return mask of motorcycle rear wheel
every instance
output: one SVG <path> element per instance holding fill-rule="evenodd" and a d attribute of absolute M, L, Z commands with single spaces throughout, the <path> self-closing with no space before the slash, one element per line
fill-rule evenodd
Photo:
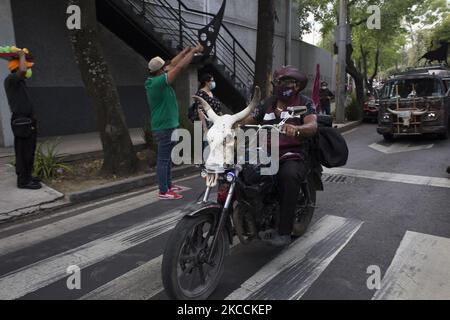
<path fill-rule="evenodd" d="M 179 300 L 205 300 L 212 294 L 217 287 L 221 279 L 224 269 L 224 262 L 229 250 L 229 240 L 225 229 L 219 233 L 212 260 L 212 265 L 205 262 L 214 236 L 213 232 L 214 224 L 213 216 L 207 215 L 202 215 L 194 217 L 186 217 L 181 220 L 173 231 L 168 242 L 163 256 L 162 267 L 162 278 L 164 287 L 169 298 Z"/>

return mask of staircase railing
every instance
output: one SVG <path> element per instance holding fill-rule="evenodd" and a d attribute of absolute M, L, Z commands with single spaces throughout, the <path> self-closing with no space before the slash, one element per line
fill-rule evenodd
<path fill-rule="evenodd" d="M 168 2 L 167 0 L 123 0 L 131 5 L 135 12 L 144 18 L 144 20 L 152 26 L 155 32 L 161 34 L 164 40 L 169 41 L 173 48 L 182 48 L 186 46 L 195 46 L 198 42 L 198 31 L 205 26 L 203 20 L 205 16 L 214 17 L 213 14 L 207 13 L 189 8 L 181 0 Z M 235 37 L 226 26 L 222 23 L 220 32 L 217 38 L 212 54 L 218 65 L 222 65 L 224 70 L 234 82 L 234 85 L 243 95 L 248 96 L 254 79 L 255 62 L 253 58 Z M 194 20 L 198 17 L 198 21 Z"/>

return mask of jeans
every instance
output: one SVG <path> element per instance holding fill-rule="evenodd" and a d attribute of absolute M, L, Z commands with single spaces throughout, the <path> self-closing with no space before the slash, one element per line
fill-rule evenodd
<path fill-rule="evenodd" d="M 175 145 L 175 142 L 171 141 L 171 136 L 175 129 L 168 129 L 166 130 L 154 131 L 153 135 L 158 147 L 157 154 L 157 174 L 159 185 L 159 189 L 161 193 L 167 193 L 172 184 L 172 179 L 171 175 L 172 163 L 171 156 L 172 150 Z"/>

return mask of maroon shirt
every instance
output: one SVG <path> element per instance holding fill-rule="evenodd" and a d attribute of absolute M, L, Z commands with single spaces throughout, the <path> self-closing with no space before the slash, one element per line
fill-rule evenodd
<path fill-rule="evenodd" d="M 268 125 L 272 125 L 280 123 L 289 114 L 284 111 L 278 119 L 275 114 L 277 101 L 276 98 L 272 97 L 259 105 L 255 110 L 252 117 L 260 124 Z M 282 159 L 292 158 L 303 159 L 306 153 L 306 146 L 305 142 L 298 138 L 280 134 L 279 137 L 279 154 Z M 287 107 L 300 106 L 307 106 L 307 112 L 300 118 L 290 119 L 285 123 L 299 126 L 304 124 L 304 118 L 309 115 L 317 114 L 315 106 L 311 99 L 303 95 L 300 94 L 289 103 Z M 270 136 L 269 134 L 268 139 L 269 149 L 270 147 Z"/>

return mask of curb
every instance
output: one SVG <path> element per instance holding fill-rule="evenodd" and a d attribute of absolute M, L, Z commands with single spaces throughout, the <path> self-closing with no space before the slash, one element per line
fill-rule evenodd
<path fill-rule="evenodd" d="M 156 173 L 152 173 L 119 181 L 92 188 L 84 191 L 71 193 L 66 195 L 66 198 L 73 204 L 90 201 L 116 194 L 129 192 L 129 191 L 153 185 L 157 183 Z M 199 170 L 196 166 L 188 165 L 173 169 L 172 173 L 174 178 L 179 178 L 199 172 Z"/>
<path fill-rule="evenodd" d="M 344 126 L 338 127 L 337 125 L 333 125 L 334 128 L 338 128 L 336 129 L 341 133 L 343 133 L 351 130 L 354 129 L 362 124 L 362 120 L 358 120 L 358 121 L 349 122 L 349 123 L 342 125 Z"/>

